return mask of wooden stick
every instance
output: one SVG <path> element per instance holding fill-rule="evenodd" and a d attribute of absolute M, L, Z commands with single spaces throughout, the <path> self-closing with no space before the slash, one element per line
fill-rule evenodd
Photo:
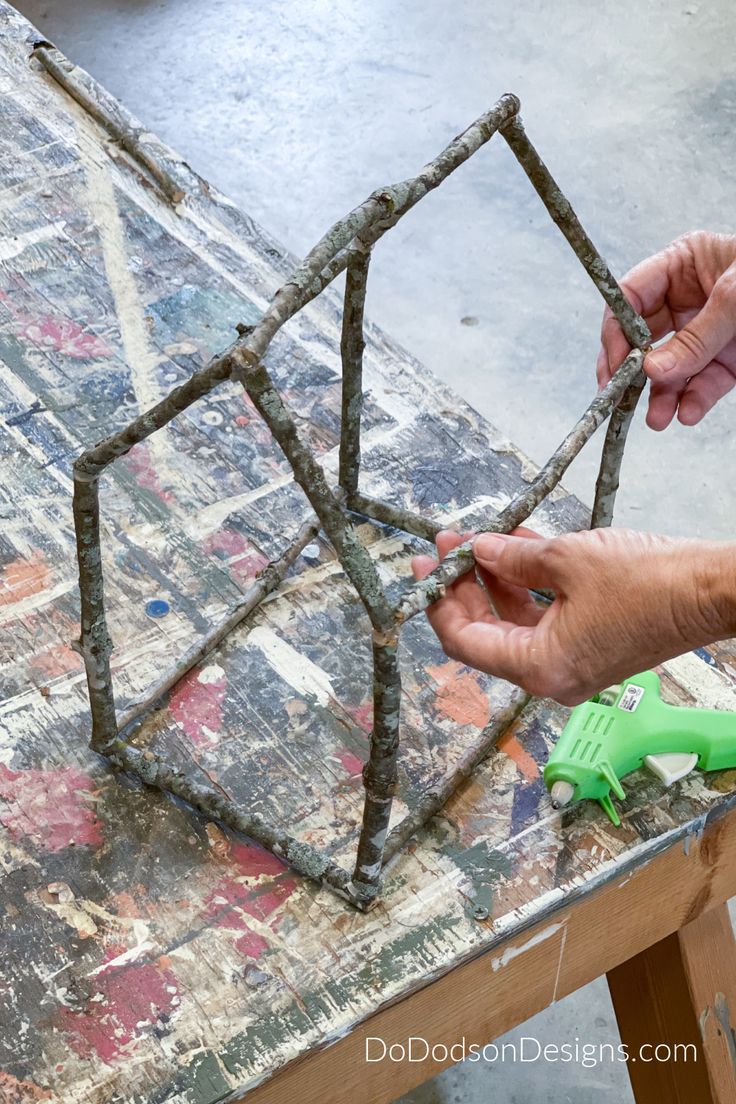
<path fill-rule="evenodd" d="M 620 472 L 627 436 L 638 402 L 646 383 L 646 376 L 641 371 L 628 387 L 618 405 L 611 414 L 602 451 L 599 471 L 596 483 L 594 503 L 591 520 L 591 528 L 610 526 L 612 524 L 616 494 L 619 486 Z"/>
<path fill-rule="evenodd" d="M 353 878 L 353 884 L 363 898 L 375 897 L 379 891 L 384 849 L 396 783 L 400 725 L 401 681 L 398 660 L 398 633 L 386 636 L 373 632 L 373 658 L 374 686 L 373 693 L 374 717 L 369 759 L 363 770 L 365 793 L 363 817 Z"/>
<path fill-rule="evenodd" d="M 365 342 L 363 332 L 364 311 L 370 255 L 370 251 L 360 248 L 351 251 L 347 267 L 341 343 L 342 373 L 341 416 L 341 431 L 339 457 L 339 482 L 349 496 L 357 492 L 360 466 L 360 439 L 363 396 L 362 373 Z"/>
<path fill-rule="evenodd" d="M 142 140 L 145 131 L 143 127 L 135 124 L 132 118 L 119 103 L 110 96 L 103 93 L 96 84 L 49 42 L 43 41 L 35 44 L 32 54 L 63 89 L 97 122 L 103 127 L 118 144 L 147 170 L 171 203 L 176 204 L 186 197 L 181 185 L 144 146 Z M 95 96 L 85 84 L 85 79 L 102 94 Z"/>
<path fill-rule="evenodd" d="M 241 809 L 216 789 L 171 766 L 160 757 L 118 739 L 104 751 L 108 758 L 120 768 L 136 775 L 146 784 L 175 795 L 208 817 L 213 817 L 237 831 L 247 835 L 283 858 L 299 872 L 314 880 L 328 884 L 357 906 L 364 907 L 370 904 L 370 896 L 361 897 L 361 886 L 354 887 L 349 873 L 312 845 L 297 840 L 289 834 L 265 821 L 256 814 Z"/>
<path fill-rule="evenodd" d="M 112 644 L 107 627 L 104 602 L 104 587 L 101 560 L 99 495 L 98 478 L 85 476 L 74 469 L 73 514 L 75 524 L 81 607 L 80 640 L 73 645 L 84 661 L 90 703 L 92 727 L 91 746 L 100 752 L 117 733 L 115 706 L 110 667 Z"/>
<path fill-rule="evenodd" d="M 499 513 L 493 522 L 481 531 L 495 533 L 508 533 L 522 523 L 557 485 L 574 458 L 609 414 L 640 370 L 644 355 L 641 350 L 634 349 L 618 369 L 604 390 L 598 393 L 580 419 L 529 485 Z M 470 541 L 457 546 L 433 572 L 407 589 L 396 609 L 397 622 L 402 623 L 442 597 L 448 585 L 474 567 L 475 562 Z"/>
<path fill-rule="evenodd" d="M 436 788 L 423 794 L 414 808 L 388 835 L 383 854 L 384 865 L 390 861 L 405 845 L 411 837 L 437 813 L 461 784 L 469 778 L 481 762 L 486 758 L 497 742 L 530 701 L 532 696 L 522 690 L 516 689 L 509 703 L 483 730 L 477 743 L 468 749 L 461 758 L 453 772 L 441 781 Z"/>
<path fill-rule="evenodd" d="M 118 731 L 122 732 L 159 702 L 167 692 L 190 670 L 199 663 L 238 625 L 250 615 L 279 584 L 303 550 L 316 536 L 319 531 L 319 522 L 313 518 L 304 522 L 294 539 L 281 556 L 267 564 L 258 575 L 255 581 L 223 619 L 190 647 L 163 678 L 159 680 L 140 697 L 131 702 L 118 721 Z"/>
<path fill-rule="evenodd" d="M 438 533 L 444 528 L 450 528 L 412 511 L 396 507 L 358 491 L 354 491 L 346 498 L 347 508 L 352 512 L 412 534 L 433 543 Z"/>
<path fill-rule="evenodd" d="M 520 119 L 515 117 L 501 128 L 501 132 L 544 204 L 550 216 L 564 235 L 581 263 L 619 322 L 630 345 L 637 348 L 646 348 L 651 341 L 651 334 L 646 324 L 626 299 L 616 280 L 581 224 L 571 205 L 560 189 L 526 134 Z"/>

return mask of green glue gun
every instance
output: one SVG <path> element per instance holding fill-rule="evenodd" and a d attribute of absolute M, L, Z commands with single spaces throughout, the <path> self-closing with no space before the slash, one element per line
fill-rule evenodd
<path fill-rule="evenodd" d="M 588 798 L 597 800 L 615 826 L 620 825 L 620 819 L 613 804 L 611 792 L 621 800 L 625 795 L 619 779 L 644 764 L 667 786 L 682 778 L 697 766 L 706 771 L 736 767 L 736 713 L 723 711 L 675 706 L 663 702 L 660 696 L 660 679 L 654 671 L 647 671 L 606 690 L 574 708 L 544 770 L 544 781 L 551 794 L 553 808 L 560 808 L 574 799 Z"/>

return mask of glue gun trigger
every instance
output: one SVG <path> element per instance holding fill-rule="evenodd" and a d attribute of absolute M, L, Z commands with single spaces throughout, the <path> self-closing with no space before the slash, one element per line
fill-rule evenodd
<path fill-rule="evenodd" d="M 697 764 L 699 756 L 695 753 L 674 752 L 645 756 L 643 760 L 645 766 L 662 781 L 665 786 L 669 786 L 684 777 L 694 769 Z"/>

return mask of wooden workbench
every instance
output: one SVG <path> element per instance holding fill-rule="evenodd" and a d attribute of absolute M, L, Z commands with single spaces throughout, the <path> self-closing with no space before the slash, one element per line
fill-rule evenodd
<path fill-rule="evenodd" d="M 472 780 L 389 868 L 383 901 L 367 916 L 291 872 L 270 854 L 120 775 L 87 748 L 89 723 L 81 660 L 69 645 L 79 630 L 69 471 L 76 453 L 156 400 L 232 339 L 235 323 L 250 321 L 290 268 L 283 250 L 149 134 L 144 141 L 186 193 L 176 205 L 28 55 L 39 35 L 9 6 L 0 2 L 0 618 L 2 670 L 0 713 L 0 1018 L 0 1101 L 15 1104 L 212 1104 L 246 1094 L 249 1102 L 388 1102 L 446 1063 L 364 1063 L 364 1038 L 486 1041 L 607 970 L 626 1039 L 697 1039 L 703 1060 L 674 1086 L 667 1066 L 634 1074 L 639 1100 L 727 1100 L 734 1084 L 729 1052 L 732 942 L 722 903 L 736 891 L 736 772 L 690 777 L 667 792 L 644 774 L 629 779 L 620 830 L 591 805 L 553 812 L 540 771 L 567 712 L 547 701 L 531 706 Z M 365 617 L 326 543 L 309 545 L 281 593 L 178 685 L 136 738 L 196 764 L 228 793 L 348 862 L 355 845 L 362 798 L 360 772 L 371 722 Z M 232 604 L 256 573 L 294 534 L 307 509 L 283 458 L 238 388 L 225 386 L 113 467 L 103 490 L 104 550 L 117 703 L 122 708 Z M 365 478 L 367 491 L 467 527 L 504 505 L 533 468 L 510 442 L 374 328 L 366 352 Z M 422 617 L 404 632 L 405 723 L 397 817 L 404 815 L 424 786 L 442 777 L 507 698 L 510 688 L 446 659 Z M 328 294 L 287 327 L 269 354 L 271 366 L 327 470 L 335 473 L 339 399 L 338 317 Z M 723 646 L 667 664 L 663 680 L 670 699 L 736 708 L 734 652 Z M 418 542 L 396 531 L 364 526 L 384 579 L 399 587 Z M 585 524 L 586 510 L 560 490 L 534 517 L 549 534 Z"/>

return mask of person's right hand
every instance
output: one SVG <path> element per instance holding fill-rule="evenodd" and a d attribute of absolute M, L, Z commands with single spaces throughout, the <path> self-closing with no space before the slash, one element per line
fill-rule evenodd
<path fill-rule="evenodd" d="M 736 236 L 699 231 L 683 235 L 661 252 L 635 266 L 621 282 L 621 289 L 636 311 L 643 315 L 656 342 L 674 331 L 674 336 L 646 356 L 643 367 L 651 383 L 647 423 L 651 429 L 664 430 L 676 413 L 682 425 L 695 425 L 736 383 Z M 598 386 L 604 386 L 631 349 L 610 309 L 606 307 L 601 334 L 602 345 L 597 364 Z"/>

